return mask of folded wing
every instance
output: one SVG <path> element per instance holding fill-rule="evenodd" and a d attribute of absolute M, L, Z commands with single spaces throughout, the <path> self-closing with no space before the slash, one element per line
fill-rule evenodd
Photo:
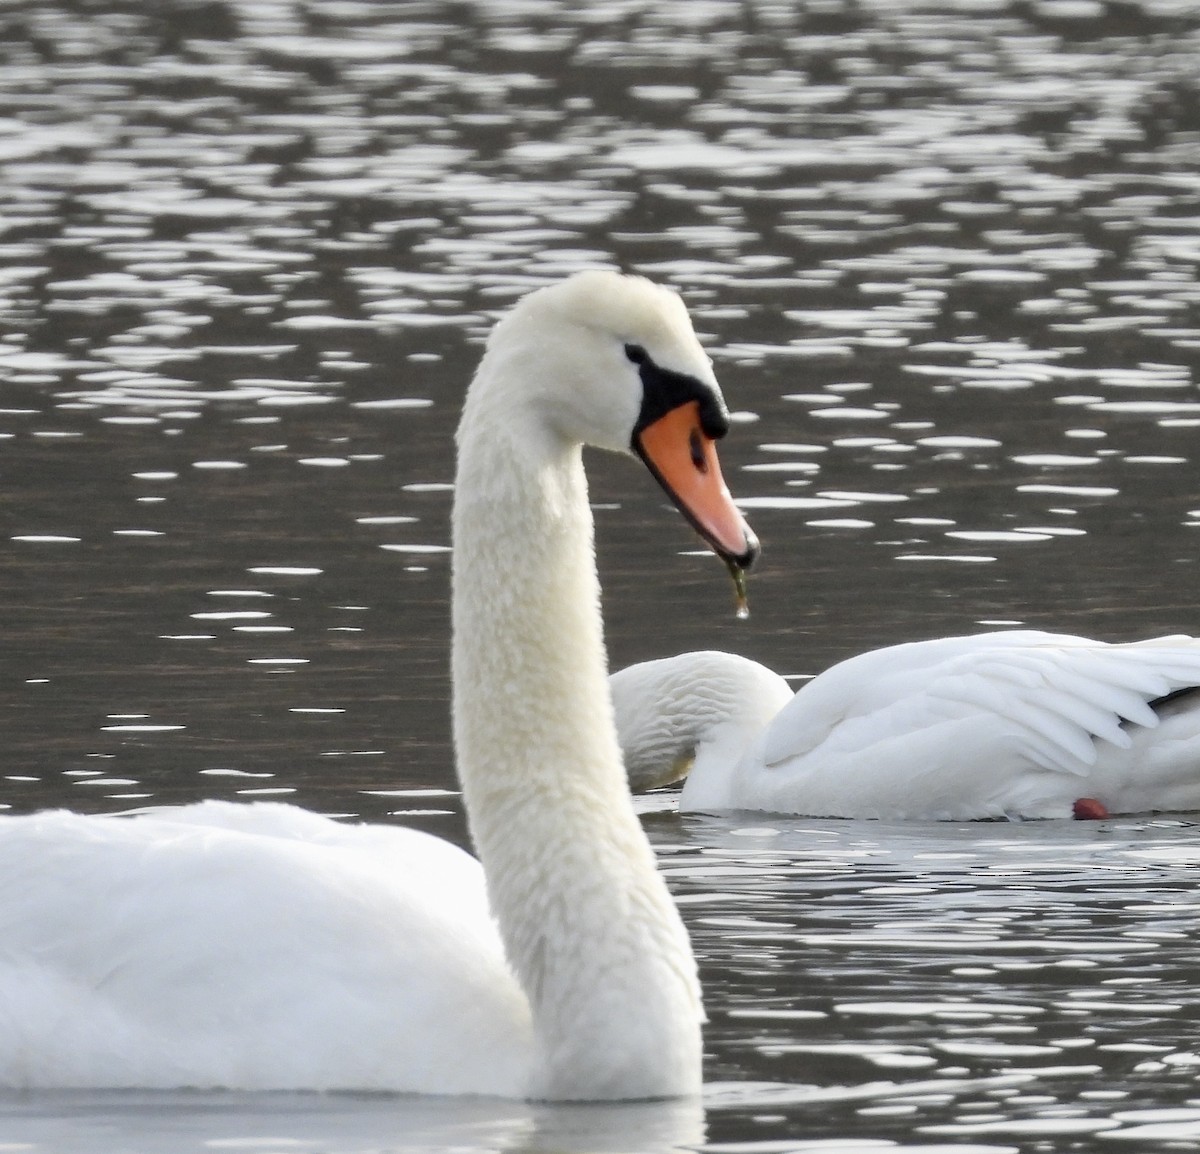
<path fill-rule="evenodd" d="M 760 743 L 759 754 L 765 767 L 784 771 L 798 759 L 815 760 L 826 747 L 840 758 L 875 746 L 896 748 L 896 739 L 939 728 L 962 735 L 963 729 L 946 723 L 979 721 L 974 733 L 994 748 L 970 750 L 976 764 L 990 754 L 1009 763 L 1015 754 L 1041 769 L 1085 777 L 1098 758 L 1098 741 L 1123 749 L 1131 745 L 1130 725 L 1152 728 L 1158 724 L 1155 701 L 1200 684 L 1200 639 L 1177 635 L 1126 644 L 1109 644 L 1076 637 L 1029 631 L 1014 631 L 907 644 L 874 651 L 841 663 L 806 684 L 775 718 Z"/>

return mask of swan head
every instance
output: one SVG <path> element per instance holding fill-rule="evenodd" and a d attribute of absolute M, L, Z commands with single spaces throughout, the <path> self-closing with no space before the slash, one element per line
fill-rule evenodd
<path fill-rule="evenodd" d="M 736 575 L 752 564 L 759 552 L 759 542 L 734 504 L 722 477 L 714 443 L 729 430 L 729 415 L 709 358 L 700 344 L 680 296 L 644 278 L 591 269 L 527 295 L 494 327 L 480 376 L 520 380 L 523 396 L 547 431 L 559 440 L 640 456 L 679 510 Z"/>
<path fill-rule="evenodd" d="M 632 665 L 609 676 L 618 736 L 631 789 L 638 792 L 676 782 L 690 774 L 728 776 L 762 731 L 794 695 L 786 680 L 755 661 L 721 651 L 700 651 Z"/>

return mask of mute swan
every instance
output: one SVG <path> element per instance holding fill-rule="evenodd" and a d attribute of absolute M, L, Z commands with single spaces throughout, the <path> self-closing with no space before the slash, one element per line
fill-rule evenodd
<path fill-rule="evenodd" d="M 1119 645 L 1036 631 L 1010 631 L 902 644 L 859 655 L 829 668 L 793 694 L 785 681 L 761 665 L 728 653 L 698 652 L 632 666 L 611 676 L 618 730 L 633 788 L 648 788 L 687 776 L 679 802 L 681 811 L 744 809 L 833 817 L 928 819 L 1104 817 L 1111 813 L 1200 809 L 1200 694 L 1186 692 L 1200 685 L 1200 640 L 1178 635 Z"/>
<path fill-rule="evenodd" d="M 679 297 L 647 281 L 595 270 L 525 296 L 494 328 L 460 420 L 453 530 L 453 710 L 458 769 L 479 860 L 421 831 L 343 824 L 286 805 L 207 803 L 101 819 L 60 812 L 0 819 L 0 1084 L 10 1087 L 182 1087 L 368 1089 L 577 1100 L 687 1096 L 700 1090 L 702 1005 L 690 942 L 636 817 L 625 781 L 609 698 L 582 444 L 641 455 L 688 518 L 735 572 L 751 564 L 758 545 L 728 495 L 712 445 L 729 424 L 723 399 Z"/>

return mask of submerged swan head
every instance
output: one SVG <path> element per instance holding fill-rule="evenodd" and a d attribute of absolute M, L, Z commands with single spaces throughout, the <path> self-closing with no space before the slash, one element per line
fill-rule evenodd
<path fill-rule="evenodd" d="M 671 784 L 694 772 L 697 785 L 709 773 L 725 779 L 748 748 L 794 694 L 786 681 L 774 672 L 749 659 L 719 651 L 702 651 L 636 664 L 610 675 L 616 725 L 631 789 L 636 792 Z"/>

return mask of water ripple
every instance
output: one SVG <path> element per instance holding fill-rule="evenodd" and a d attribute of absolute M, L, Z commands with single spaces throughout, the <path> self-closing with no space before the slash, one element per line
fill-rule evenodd
<path fill-rule="evenodd" d="M 594 495 L 613 664 L 709 645 L 749 652 L 802 677 L 866 647 L 1000 622 L 1123 637 L 1191 629 L 1199 507 L 1188 480 L 1198 422 L 1200 183 L 1195 171 L 1197 15 L 1180 0 L 823 4 L 649 3 L 429 6 L 215 2 L 156 11 L 32 0 L 5 15 L 0 91 L 0 463 L 14 513 L 0 562 L 10 592 L 5 654 L 15 671 L 2 805 L 112 809 L 205 796 L 286 796 L 333 813 L 403 819 L 463 839 L 462 821 L 453 786 L 447 706 L 448 451 L 462 394 L 490 323 L 518 294 L 594 264 L 647 273 L 684 292 L 738 419 L 722 451 L 733 487 L 767 545 L 753 588 L 754 630 L 713 618 L 711 564 L 677 541 L 658 497 L 605 460 L 594 461 Z M 648 804 L 645 817 L 696 938 L 710 996 L 710 1133 L 683 1135 L 693 1148 L 1093 1149 L 1103 1139 L 1157 1147 L 1194 1138 L 1191 853 L 1188 828 L 1155 823 L 1054 833 L 974 827 L 906 832 L 824 824 L 682 824 Z"/>

